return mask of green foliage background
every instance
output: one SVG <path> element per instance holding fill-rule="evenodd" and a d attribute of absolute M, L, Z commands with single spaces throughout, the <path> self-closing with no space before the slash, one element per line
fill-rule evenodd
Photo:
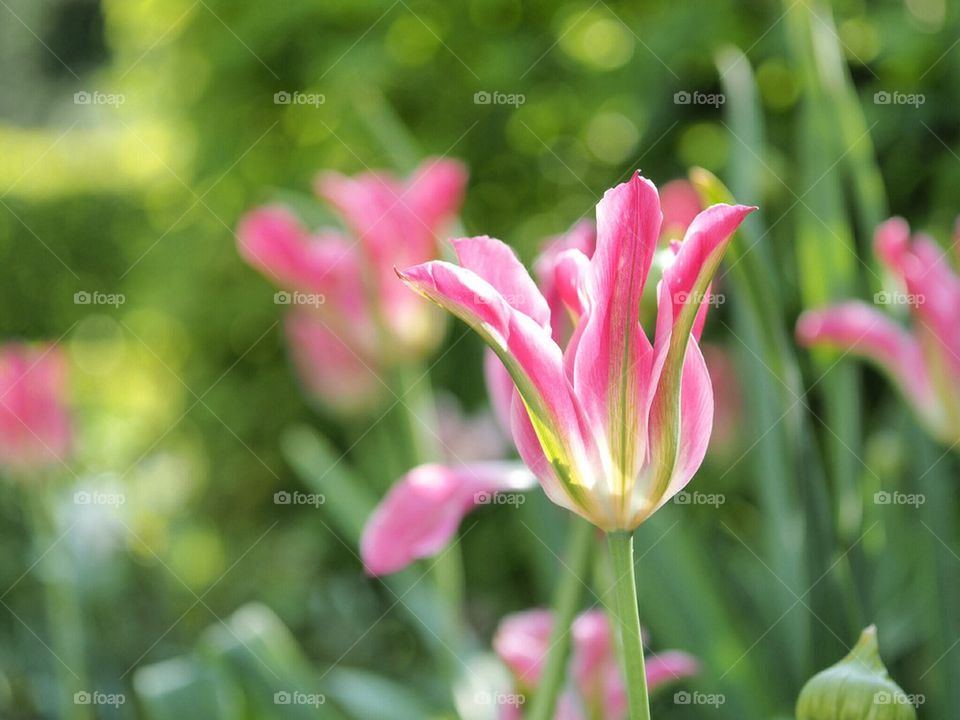
<path fill-rule="evenodd" d="M 510 242 L 529 261 L 542 239 L 589 215 L 601 192 L 639 168 L 660 184 L 700 165 L 734 185 L 737 163 L 754 169 L 750 182 L 757 195 L 737 199 L 762 206 L 769 232 L 763 234 L 783 332 L 790 333 L 807 279 L 827 267 L 798 265 L 797 244 L 806 213 L 820 214 L 822 194 L 806 192 L 818 177 L 807 172 L 817 151 L 825 172 L 844 167 L 849 147 L 834 146 L 833 100 L 817 95 L 795 50 L 791 11 L 821 5 L 771 2 L 522 2 L 516 0 L 240 3 L 226 0 L 7 0 L 0 9 L 0 337 L 65 340 L 70 347 L 78 429 L 77 457 L 61 488 L 101 481 L 121 486 L 128 497 L 121 520 L 103 518 L 72 531 L 66 540 L 82 575 L 90 665 L 99 687 L 128 688 L 131 668 L 189 652 L 201 632 L 249 601 L 266 603 L 293 629 L 298 641 L 318 668 L 337 662 L 430 687 L 421 663 L 427 650 L 384 590 L 362 576 L 354 550 L 331 520 L 308 510 L 292 513 L 273 504 L 272 493 L 301 483 L 281 454 L 280 436 L 291 425 L 308 423 L 324 433 L 362 467 L 379 446 L 350 447 L 360 428 L 309 407 L 287 365 L 272 287 L 238 259 L 233 232 L 238 217 L 256 203 L 278 200 L 297 206 L 314 224 L 331 221 L 309 195 L 317 170 L 391 167 L 403 171 L 425 153 L 463 158 L 472 176 L 461 221 L 469 234 L 490 234 Z M 938 676 L 919 677 L 937 656 L 922 618 L 937 576 L 922 573 L 922 549 L 871 536 L 860 546 L 864 563 L 835 578 L 854 537 L 837 539 L 825 552 L 826 585 L 855 583 L 852 614 L 830 595 L 792 610 L 768 637 L 753 616 L 767 617 L 765 595 L 778 591 L 760 546 L 771 520 L 759 495 L 764 484 L 787 483 L 804 498 L 797 467 L 784 467 L 782 477 L 757 477 L 751 457 L 767 439 L 745 427 L 730 458 L 712 458 L 696 485 L 704 491 L 726 492 L 722 515 L 703 508 L 669 508 L 639 535 L 642 604 L 656 645 L 736 660 L 737 648 L 750 647 L 751 661 L 726 678 L 722 667 L 709 670 L 703 687 L 739 688 L 752 717 L 788 717 L 801 681 L 840 657 L 864 620 L 886 620 L 880 636 L 903 687 L 922 688 L 940 708 L 951 707 Z M 892 210 L 948 242 L 957 209 L 960 10 L 942 0 L 839 2 L 831 10 Z M 464 537 L 470 617 L 483 639 L 505 612 L 548 602 L 564 517 L 535 500 L 522 519 L 496 507 L 475 514 L 476 526 Z M 4 717 L 39 717 L 32 709 L 46 704 L 50 657 L 25 628 L 43 626 L 35 578 L 21 574 L 29 554 L 15 487 L 5 487 L 0 505 L 0 590 L 11 612 L 0 619 Z M 873 492 L 861 464 L 897 486 L 922 442 L 896 396 L 872 373 L 851 372 L 843 387 L 866 388 L 853 415 L 863 424 L 863 443 L 849 472 L 867 498 Z M 721 84 L 717 54 L 732 45 L 745 51 L 755 74 L 767 139 L 754 151 L 731 117 L 736 101 Z M 452 326 L 433 380 L 474 407 L 483 402 L 479 342 Z M 870 229 L 855 211 L 856 178 L 844 170 L 831 199 L 839 202 L 855 250 L 870 264 Z M 794 665 L 787 631 L 795 615 L 822 615 L 829 633 L 814 619 L 814 648 Z M 725 107 L 676 105 L 674 93 L 728 92 Z M 734 321 L 725 307 L 710 328 L 711 340 L 743 353 L 730 331 Z M 76 291 L 123 293 L 120 308 L 75 305 Z M 920 107 L 875 104 L 876 91 L 924 93 Z M 123 93 L 123 105 L 75 105 L 75 91 Z M 474 104 L 474 92 L 523 93 L 520 107 Z M 320 106 L 275 105 L 277 91 L 323 94 Z M 876 279 L 854 267 L 848 278 L 851 295 L 876 291 Z M 818 543 L 811 525 L 788 528 L 787 541 L 805 549 Z M 831 444 L 822 424 L 813 419 L 809 449 Z M 931 539 L 911 518 L 893 518 L 927 544 Z M 956 515 L 956 485 L 943 486 L 944 506 Z M 658 536 L 679 522 L 681 539 L 658 546 Z M 541 522 L 546 546 L 539 547 L 524 525 Z M 827 400 L 810 393 L 813 412 L 824 412 Z M 665 717 L 685 717 L 683 708 L 663 705 Z M 723 601 L 697 601 L 724 588 Z M 378 493 L 388 479 L 369 477 Z M 824 488 L 840 482 L 829 469 Z"/>

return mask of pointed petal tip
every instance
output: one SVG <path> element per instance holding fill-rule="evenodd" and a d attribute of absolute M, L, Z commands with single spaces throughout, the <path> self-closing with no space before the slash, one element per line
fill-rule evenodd
<path fill-rule="evenodd" d="M 798 342 L 805 347 L 815 343 L 819 337 L 822 327 L 822 319 L 820 311 L 809 310 L 802 313 L 798 319 L 795 328 L 795 336 Z"/>

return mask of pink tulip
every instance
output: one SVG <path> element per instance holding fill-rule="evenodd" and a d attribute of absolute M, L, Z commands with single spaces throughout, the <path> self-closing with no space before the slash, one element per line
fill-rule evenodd
<path fill-rule="evenodd" d="M 576 618 L 571 629 L 573 642 L 567 689 L 561 696 L 555 717 L 571 720 L 599 717 L 609 720 L 623 720 L 627 713 L 627 699 L 613 636 L 605 613 L 598 610 L 588 610 Z M 520 691 L 535 691 L 550 649 L 550 635 L 553 628 L 553 620 L 550 611 L 535 609 L 514 614 L 504 618 L 497 630 L 493 642 L 494 650 L 509 669 Z M 694 657 L 679 651 L 669 651 L 646 658 L 646 671 L 648 686 L 651 692 L 665 685 L 696 675 L 700 665 Z"/>
<path fill-rule="evenodd" d="M 851 301 L 830 307 L 803 313 L 797 323 L 797 338 L 804 346 L 827 346 L 864 357 L 888 375 L 917 413 L 930 432 L 947 444 L 960 441 L 960 278 L 950 267 L 947 257 L 932 239 L 924 235 L 910 236 L 909 226 L 902 218 L 892 218 L 878 227 L 875 237 L 875 253 L 901 282 L 903 288 L 895 293 L 878 293 L 875 299 L 880 304 L 907 304 L 913 320 L 913 330 L 909 332 L 880 310 L 858 301 Z"/>
<path fill-rule="evenodd" d="M 501 621 L 492 641 L 493 649 L 508 668 L 520 687 L 528 689 L 535 688 L 540 681 L 544 664 L 547 658 L 553 624 L 551 611 L 544 609 L 532 609 L 507 616 Z"/>
<path fill-rule="evenodd" d="M 71 435 L 68 411 L 66 406 L 67 386 L 66 361 L 58 346 L 40 346 L 32 347 L 16 343 L 0 346 L 0 464 L 15 474 L 21 474 L 63 462 L 69 453 Z"/>
<path fill-rule="evenodd" d="M 338 412 L 349 413 L 359 408 L 369 407 L 376 403 L 385 388 L 377 372 L 371 365 L 376 362 L 371 358 L 363 359 L 357 354 L 358 349 L 350 346 L 342 336 L 334 332 L 316 313 L 300 308 L 292 308 L 285 317 L 285 329 L 295 370 L 309 396 L 322 399 L 323 403 Z"/>
<path fill-rule="evenodd" d="M 436 260 L 399 271 L 402 281 L 468 323 L 497 354 L 516 385 L 511 407 L 513 436 L 522 458 L 535 473 L 549 498 L 608 531 L 633 529 L 686 485 L 703 460 L 712 424 L 712 389 L 693 331 L 701 324 L 708 286 L 735 229 L 754 208 L 717 204 L 696 215 L 659 285 L 657 322 L 651 343 L 637 320 L 642 295 L 661 230 L 661 209 L 656 187 L 637 173 L 631 180 L 608 191 L 597 207 L 596 250 L 590 259 L 577 247 L 560 252 L 555 262 L 558 295 L 576 328 L 563 350 L 555 337 L 554 310 L 507 245 L 485 236 L 454 241 L 460 266 Z"/>
<path fill-rule="evenodd" d="M 340 212 L 351 234 L 329 229 L 311 233 L 291 211 L 279 206 L 265 206 L 251 211 L 239 222 L 238 241 L 241 256 L 286 292 L 278 294 L 278 302 L 290 304 L 297 317 L 288 324 L 287 333 L 296 366 L 306 387 L 324 402 L 341 410 L 361 409 L 373 403 L 385 388 L 376 378 L 388 365 L 419 359 L 435 349 L 441 339 L 443 326 L 436 314 L 418 302 L 397 283 L 392 267 L 428 261 L 438 256 L 438 236 L 460 208 L 467 175 L 460 163 L 432 158 L 426 162 L 405 182 L 383 172 L 367 172 L 352 178 L 330 172 L 320 176 L 316 190 Z"/>
<path fill-rule="evenodd" d="M 361 557 L 369 575 L 384 575 L 399 571 L 415 560 L 437 554 L 451 541 L 464 516 L 478 505 L 491 503 L 497 493 L 526 490 L 536 484 L 535 478 L 519 463 L 487 462 L 460 466 L 422 465 L 410 471 L 394 485 L 367 522 L 360 543 Z"/>

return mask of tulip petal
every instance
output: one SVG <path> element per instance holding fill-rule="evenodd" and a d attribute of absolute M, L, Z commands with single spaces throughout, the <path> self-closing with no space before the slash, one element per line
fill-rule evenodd
<path fill-rule="evenodd" d="M 807 347 L 824 346 L 851 353 L 871 361 L 887 374 L 908 401 L 916 407 L 922 418 L 935 427 L 942 422 L 929 373 L 924 362 L 923 352 L 918 341 L 886 315 L 875 308 L 857 301 L 847 303 L 819 310 L 808 311 L 802 314 L 797 322 L 796 333 L 799 342 Z"/>
<path fill-rule="evenodd" d="M 533 688 L 539 683 L 550 645 L 550 637 L 553 627 L 553 617 L 551 611 L 544 609 L 532 609 L 507 616 L 501 620 L 492 642 L 494 650 L 515 677 L 521 688 Z"/>
<path fill-rule="evenodd" d="M 369 410 L 382 396 L 386 386 L 378 375 L 376 362 L 373 358 L 366 356 L 362 348 L 349 345 L 346 335 L 334 332 L 317 313 L 297 307 L 286 315 L 285 328 L 292 358 L 298 377 L 309 394 L 338 412 L 352 414 Z"/>
<path fill-rule="evenodd" d="M 463 238 L 451 241 L 461 266 L 482 278 L 496 289 L 512 308 L 528 316 L 539 325 L 547 327 L 550 319 L 550 310 L 545 299 L 511 248 L 501 241 L 485 236 Z"/>
<path fill-rule="evenodd" d="M 359 268 L 356 255 L 349 241 L 338 233 L 331 231 L 312 237 L 292 212 L 280 206 L 266 206 L 251 211 L 240 222 L 238 228 L 238 245 L 241 256 L 251 265 L 282 287 L 310 292 L 326 292 L 333 286 L 348 282 L 355 286 L 359 279 Z"/>
<path fill-rule="evenodd" d="M 633 524 L 639 524 L 650 514 L 664 505 L 687 485 L 702 463 L 708 448 L 714 421 L 714 399 L 712 382 L 704 359 L 696 340 L 691 338 L 684 362 L 680 398 L 680 423 L 676 457 L 666 489 L 662 492 L 648 487 L 644 489 L 639 482 L 635 489 L 636 495 L 633 506 L 640 509 L 640 513 L 633 518 Z M 653 499 L 654 505 L 650 508 L 643 498 Z M 656 447 L 656 441 L 651 437 L 651 446 Z M 655 475 L 649 479 L 655 482 Z"/>
<path fill-rule="evenodd" d="M 452 540 L 463 517 L 478 504 L 485 504 L 494 493 L 529 489 L 536 485 L 536 478 L 520 463 L 486 462 L 460 466 L 424 465 L 414 468 L 396 483 L 368 520 L 363 532 L 360 545 L 362 559 L 367 572 L 372 575 L 385 575 L 401 570 L 415 560 L 437 554 Z"/>
<path fill-rule="evenodd" d="M 573 493 L 561 474 L 547 456 L 529 413 L 518 391 L 514 388 L 510 415 L 511 421 L 510 426 L 513 439 L 519 455 L 525 464 L 538 478 L 542 488 L 550 501 L 557 505 L 580 515 L 592 523 L 595 518 L 595 503 L 589 492 L 579 493 L 579 486 Z M 582 484 L 584 478 L 577 478 Z"/>
<path fill-rule="evenodd" d="M 548 240 L 532 266 L 541 291 L 550 309 L 554 340 L 562 344 L 566 342 L 582 313 L 579 295 L 589 264 L 579 259 L 561 261 L 561 256 L 574 256 L 570 251 L 578 251 L 587 262 L 594 252 L 596 244 L 596 229 L 592 222 L 580 221 L 566 233 Z M 570 266 L 560 270 L 560 265 Z M 570 292 L 571 288 L 576 288 L 576 292 Z M 569 320 L 567 315 L 574 315 Z"/>
<path fill-rule="evenodd" d="M 486 388 L 493 410 L 501 429 L 509 436 L 511 432 L 511 408 L 515 389 L 515 385 L 509 373 L 495 353 L 487 347 L 484 351 L 484 364 L 483 368 Z"/>
<path fill-rule="evenodd" d="M 645 421 L 638 411 L 642 388 L 640 369 L 643 358 L 649 354 L 651 346 L 639 323 L 639 306 L 660 230 L 661 214 L 656 187 L 636 173 L 630 181 L 607 191 L 597 207 L 597 246 L 591 261 L 591 275 L 589 284 L 590 308 L 581 320 L 567 351 L 573 358 L 573 381 L 577 397 L 594 433 L 608 445 L 607 457 L 611 466 L 603 472 L 612 485 L 605 493 L 620 503 L 626 495 L 626 486 L 643 460 L 644 446 L 638 442 L 637 424 Z M 613 515 L 621 514 L 615 509 L 609 509 Z"/>
<path fill-rule="evenodd" d="M 441 158 L 427 158 L 417 169 L 408 182 L 404 195 L 407 204 L 416 216 L 436 234 L 444 223 L 457 215 L 462 204 L 468 176 L 465 166 L 458 161 Z"/>
<path fill-rule="evenodd" d="M 653 355 L 649 373 L 656 381 L 649 418 L 651 451 L 649 456 L 656 460 L 649 497 L 658 505 L 669 485 L 679 458 L 682 417 L 681 390 L 684 384 L 687 351 L 696 319 L 706 301 L 710 283 L 733 234 L 744 218 L 756 208 L 719 204 L 706 209 L 695 218 L 688 229 L 675 261 L 665 270 L 658 295 L 658 313 Z"/>
<path fill-rule="evenodd" d="M 578 409 L 563 372 L 562 353 L 546 329 L 528 315 L 516 309 L 486 280 L 470 270 L 442 261 L 434 261 L 397 272 L 402 280 L 410 287 L 455 315 L 472 327 L 497 354 L 510 374 L 528 411 L 541 445 L 564 489 L 574 502 L 579 498 L 581 478 L 575 477 L 571 470 L 580 465 L 574 461 L 582 455 L 582 426 Z"/>
<path fill-rule="evenodd" d="M 700 671 L 700 663 L 693 656 L 681 651 L 666 651 L 646 657 L 646 674 L 648 689 L 651 693 L 663 686 L 683 679 L 696 676 Z"/>

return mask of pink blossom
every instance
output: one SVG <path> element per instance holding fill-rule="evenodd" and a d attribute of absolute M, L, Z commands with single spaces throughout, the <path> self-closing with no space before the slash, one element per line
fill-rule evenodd
<path fill-rule="evenodd" d="M 366 523 L 360 543 L 361 556 L 368 574 L 381 575 L 397 572 L 415 560 L 437 554 L 450 542 L 464 516 L 476 506 L 489 503 L 497 493 L 529 489 L 537 481 L 520 463 L 487 462 L 456 466 L 430 464 L 418 466 L 409 472 L 394 485 Z"/>
<path fill-rule="evenodd" d="M 902 218 L 893 218 L 877 227 L 874 246 L 877 256 L 897 278 L 902 286 L 897 291 L 879 293 L 874 297 L 877 304 L 907 305 L 912 321 L 912 329 L 908 331 L 880 309 L 859 301 L 849 301 L 829 307 L 802 313 L 795 332 L 802 345 L 831 347 L 866 358 L 889 376 L 932 434 L 946 443 L 960 442 L 960 279 L 950 266 L 947 256 L 930 237 L 918 234 L 911 238 L 909 226 Z"/>
<path fill-rule="evenodd" d="M 28 346 L 17 342 L 0 346 L 0 464 L 17 474 L 64 462 L 69 452 L 71 436 L 68 410 L 66 406 L 68 389 L 66 360 L 58 346 Z"/>
<path fill-rule="evenodd" d="M 293 350 L 294 362 L 306 388 L 322 401 L 340 410 L 362 410 L 373 403 L 386 388 L 377 378 L 387 366 L 420 358 L 437 348 L 444 327 L 437 314 L 420 304 L 396 282 L 392 267 L 427 261 L 437 257 L 439 234 L 460 209 L 467 173 L 458 162 L 434 158 L 423 163 L 408 180 L 400 180 L 385 172 L 368 172 L 352 177 L 327 172 L 317 179 L 317 191 L 340 213 L 349 232 L 328 228 L 311 233 L 291 210 L 275 205 L 256 208 L 241 220 L 238 230 L 239 252 L 246 261 L 284 290 L 276 295 L 276 302 L 290 305 L 295 318 L 287 323 L 287 338 Z"/>
<path fill-rule="evenodd" d="M 686 485 L 701 464 L 709 440 L 713 409 L 710 380 L 695 336 L 703 322 L 709 285 L 732 234 L 752 208 L 717 204 L 696 215 L 659 283 L 657 316 L 652 343 L 637 320 L 641 299 L 661 231 L 661 206 L 655 185 L 638 175 L 607 192 L 597 207 L 596 249 L 590 257 L 579 247 L 564 249 L 548 262 L 553 274 L 548 300 L 506 244 L 485 236 L 453 241 L 460 265 L 434 260 L 398 272 L 406 284 L 469 324 L 498 356 L 515 384 L 511 407 L 511 429 L 522 459 L 533 470 L 550 499 L 608 531 L 634 528 Z M 567 341 L 557 320 L 559 303 L 575 328 Z"/>
<path fill-rule="evenodd" d="M 601 717 L 605 720 L 625 720 L 627 713 L 626 694 L 615 646 L 606 614 L 599 610 L 589 610 L 576 617 L 571 629 L 573 644 L 566 687 L 554 717 L 569 720 Z M 541 677 L 543 666 L 549 653 L 553 619 L 549 610 L 535 609 L 510 615 L 502 620 L 493 639 L 494 650 L 507 666 L 520 690 L 534 692 Z M 648 686 L 652 692 L 665 685 L 696 675 L 699 671 L 699 662 L 689 654 L 678 651 L 669 651 L 647 657 L 646 670 Z"/>

